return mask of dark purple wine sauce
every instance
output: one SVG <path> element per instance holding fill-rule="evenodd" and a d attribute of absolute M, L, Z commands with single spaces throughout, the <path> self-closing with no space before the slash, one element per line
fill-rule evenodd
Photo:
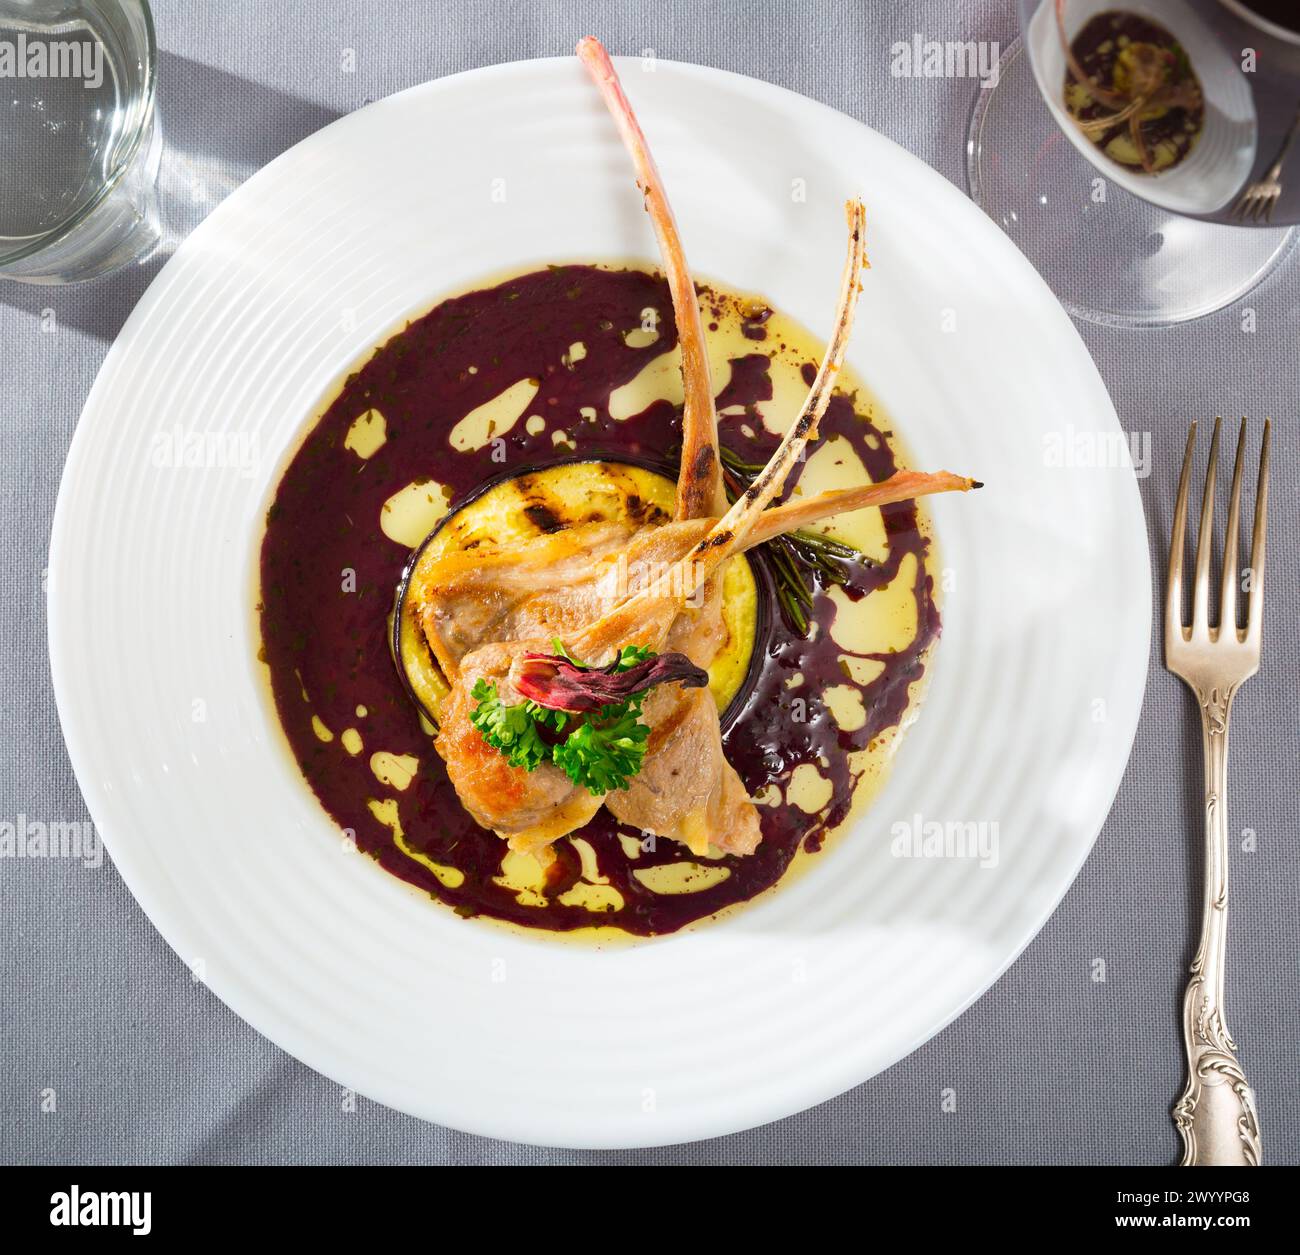
<path fill-rule="evenodd" d="M 640 884 L 632 871 L 693 858 L 684 847 L 664 839 L 629 860 L 617 838 L 621 828 L 604 809 L 581 832 L 626 905 L 603 915 L 557 899 L 582 877 L 578 857 L 567 840 L 557 842 L 542 906 L 521 905 L 514 890 L 495 884 L 507 846 L 465 813 L 395 669 L 386 624 L 408 552 L 379 531 L 380 508 L 393 493 L 424 475 L 450 487 L 452 509 L 505 469 L 523 473 L 575 456 L 552 445 L 552 430 L 566 429 L 582 456 L 649 463 L 676 477 L 671 451 L 680 443 L 680 409 L 660 400 L 626 422 L 609 417 L 609 395 L 676 343 L 669 296 L 663 279 L 641 271 L 565 266 L 549 268 L 444 302 L 386 342 L 347 382 L 289 463 L 269 510 L 261 554 L 261 631 L 277 711 L 301 771 L 332 819 L 388 871 L 468 916 L 483 915 L 551 931 L 609 924 L 638 935 L 664 934 L 758 894 L 781 878 L 801 845 L 813 851 L 848 814 L 855 784 L 848 757 L 900 722 L 940 622 L 924 560 L 929 546 L 911 502 L 885 506 L 888 557 L 879 564 L 851 564 L 845 595 L 856 601 L 892 580 L 907 554 L 916 554 L 917 635 L 906 649 L 874 657 L 884 669 L 860 688 L 867 721 L 853 732 L 841 729 L 817 697 L 831 686 L 854 684 L 830 635 L 836 605 L 817 588 L 811 642 L 791 632 L 774 606 L 765 616 L 749 680 L 724 718 L 726 754 L 753 796 L 786 783 L 799 764 L 813 764 L 832 782 L 831 800 L 814 816 L 789 802 L 759 807 L 764 840 L 752 856 L 722 858 L 731 876 L 700 892 L 660 895 Z M 754 406 L 772 396 L 765 319 L 753 318 L 745 327 L 755 351 L 736 360 L 718 407 L 746 407 L 720 419 L 721 441 L 748 462 L 764 463 L 777 445 Z M 490 445 L 468 452 L 453 449 L 448 434 L 459 419 L 524 377 L 541 381 L 529 412 L 545 415 L 548 430 L 530 436 L 521 420 L 505 436 L 506 464 Z M 821 427 L 822 441 L 845 440 L 876 481 L 897 469 L 887 438 L 858 397 L 834 396 Z M 463 871 L 464 883 L 453 890 L 403 851 L 366 803 L 394 796 L 406 842 L 434 862 Z M 379 785 L 369 766 L 370 753 L 378 749 L 419 758 L 418 774 L 402 793 Z M 365 461 L 343 445 L 352 421 L 371 407 L 384 414 L 388 439 Z M 623 341 L 649 307 L 663 312 L 658 341 L 638 348 Z M 353 757 L 338 736 L 353 726 L 366 747 Z M 757 550 L 760 597 L 771 598 L 771 579 Z M 582 360 L 563 365 L 567 347 L 580 340 L 587 348 Z M 324 743 L 312 728 L 315 714 L 335 736 Z M 725 300 L 702 288 L 707 303 Z"/>

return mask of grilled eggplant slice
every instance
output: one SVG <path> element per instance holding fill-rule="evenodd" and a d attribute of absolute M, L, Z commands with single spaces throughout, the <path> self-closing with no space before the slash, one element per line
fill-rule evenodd
<path fill-rule="evenodd" d="M 398 586 L 390 636 L 395 662 L 407 690 L 432 729 L 437 727 L 440 707 L 449 687 L 419 620 L 428 576 L 437 562 L 451 552 L 512 546 L 550 536 L 574 527 L 602 523 L 625 524 L 630 528 L 667 522 L 673 517 L 675 488 L 670 474 L 632 463 L 574 459 L 492 481 L 440 521 L 411 555 Z M 755 570 L 745 556 L 731 558 L 723 572 L 723 619 L 729 638 L 709 668 L 710 690 L 721 712 L 725 712 L 742 689 L 754 658 L 761 606 Z"/>

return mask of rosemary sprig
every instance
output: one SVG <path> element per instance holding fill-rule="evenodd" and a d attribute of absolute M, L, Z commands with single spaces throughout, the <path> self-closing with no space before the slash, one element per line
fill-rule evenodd
<path fill-rule="evenodd" d="M 787 626 L 802 637 L 808 633 L 815 589 L 812 585 L 845 585 L 851 576 L 846 564 L 870 565 L 870 560 L 850 546 L 817 532 L 796 530 L 773 538 L 761 545 L 772 571 L 778 603 Z M 723 481 L 729 503 L 734 503 L 764 468 L 759 464 L 747 462 L 732 450 L 720 445 L 719 454 L 723 469 Z"/>

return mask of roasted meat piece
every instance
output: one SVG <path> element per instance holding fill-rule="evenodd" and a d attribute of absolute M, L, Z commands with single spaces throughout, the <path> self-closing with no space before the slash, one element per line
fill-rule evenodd
<path fill-rule="evenodd" d="M 768 508 L 816 435 L 843 359 L 865 262 L 863 205 L 848 204 L 849 245 L 832 337 L 802 409 L 765 469 L 729 509 L 722 488 L 713 395 L 696 292 L 659 175 L 605 49 L 588 37 L 577 46 L 579 56 L 598 85 L 631 155 L 667 274 L 681 349 L 684 389 L 682 458 L 674 520 L 656 525 L 597 523 L 573 527 L 524 545 L 448 553 L 427 572 L 417 612 L 421 632 L 450 685 L 435 746 L 468 813 L 518 849 L 541 854 L 551 842 L 581 827 L 605 804 L 621 822 L 704 853 L 711 846 L 728 854 L 751 854 L 762 839 L 758 815 L 739 777 L 724 756 L 716 706 L 707 688 L 661 684 L 640 703 L 644 756 L 626 786 L 599 793 L 575 784 L 553 761 L 540 761 L 532 770 L 510 764 L 473 723 L 480 680 L 505 704 L 524 701 L 515 683 L 526 656 L 556 649 L 591 666 L 617 666 L 622 651 L 636 645 L 657 653 L 676 652 L 705 669 L 726 640 L 721 611 L 721 566 L 728 558 L 781 532 L 836 513 L 933 492 L 970 488 L 973 482 L 950 474 L 901 473 L 886 481 Z"/>

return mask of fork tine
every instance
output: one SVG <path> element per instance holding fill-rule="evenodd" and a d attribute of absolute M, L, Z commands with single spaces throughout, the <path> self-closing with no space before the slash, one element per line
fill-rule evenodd
<path fill-rule="evenodd" d="M 1231 484 L 1230 505 L 1225 534 L 1219 616 L 1219 635 L 1227 631 L 1237 631 L 1237 588 L 1239 576 L 1239 524 L 1242 469 L 1246 436 L 1246 420 L 1243 415 L 1238 439 Z"/>
<path fill-rule="evenodd" d="M 1212 531 L 1216 478 L 1216 470 L 1219 453 L 1221 418 L 1216 416 L 1205 482 L 1196 551 L 1193 603 L 1192 632 L 1194 637 L 1199 631 L 1208 634 L 1209 572 L 1212 548 Z"/>
<path fill-rule="evenodd" d="M 1252 546 L 1250 563 L 1251 587 L 1248 602 L 1247 640 L 1257 646 L 1260 642 L 1262 630 L 1263 596 L 1263 582 L 1265 561 L 1271 420 L 1265 419 L 1256 498 Z"/>
<path fill-rule="evenodd" d="M 1191 465 L 1196 442 L 1197 424 L 1194 420 L 1190 427 L 1175 504 L 1169 555 L 1166 595 L 1166 636 L 1167 642 L 1174 632 L 1182 633 L 1183 575 L 1188 491 Z"/>

